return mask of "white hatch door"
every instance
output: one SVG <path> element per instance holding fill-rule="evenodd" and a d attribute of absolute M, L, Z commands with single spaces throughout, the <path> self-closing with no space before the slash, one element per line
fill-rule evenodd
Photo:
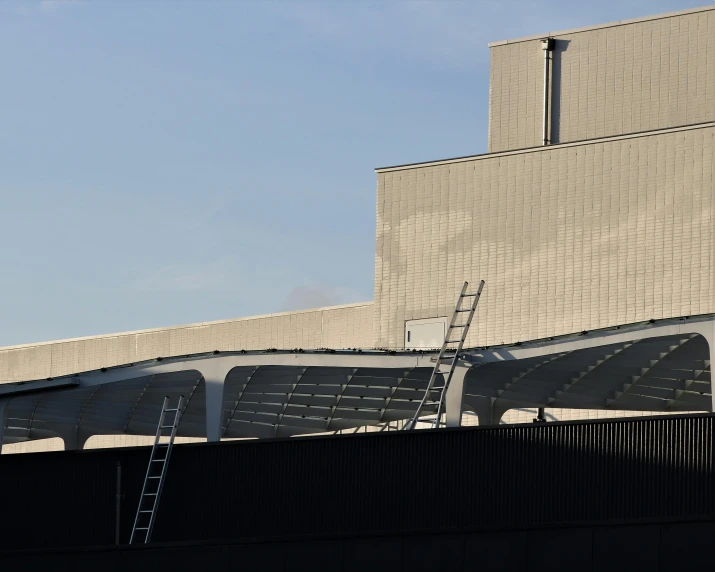
<path fill-rule="evenodd" d="M 447 317 L 441 318 L 434 318 L 406 321 L 405 328 L 405 349 L 429 349 L 440 348 L 444 342 L 444 338 L 447 325 Z"/>

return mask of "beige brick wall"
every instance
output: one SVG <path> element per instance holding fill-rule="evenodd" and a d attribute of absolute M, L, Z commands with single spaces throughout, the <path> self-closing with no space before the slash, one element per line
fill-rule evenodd
<path fill-rule="evenodd" d="M 0 383 L 53 377 L 156 358 L 220 350 L 258 350 L 270 348 L 284 349 L 329 347 L 338 349 L 355 347 L 366 348 L 372 347 L 372 302 L 326 308 L 167 328 L 11 347 L 0 348 Z"/>
<path fill-rule="evenodd" d="M 584 143 L 535 148 L 531 150 L 378 170 L 375 305 L 375 345 L 387 347 L 403 347 L 405 320 L 450 315 L 462 281 L 486 280 L 486 289 L 467 343 L 473 346 L 515 342 L 650 319 L 715 312 L 713 264 L 713 164 L 715 129 L 712 125 Z"/>
<path fill-rule="evenodd" d="M 637 22 L 601 26 L 571 33 L 545 33 L 542 37 L 552 35 L 556 40 L 552 63 L 551 84 L 552 100 L 551 143 L 561 143 L 698 123 L 715 120 L 715 5 L 686 13 L 662 16 Z M 538 36 L 525 40 L 491 43 L 489 151 L 494 152 L 542 145 L 543 89 L 543 54 Z"/>
<path fill-rule="evenodd" d="M 156 436 L 128 435 L 97 435 L 89 438 L 83 448 L 86 449 L 95 449 L 121 447 L 146 446 L 152 446 Z M 28 453 L 54 451 L 65 451 L 63 439 L 59 438 L 50 438 L 2 445 L 1 454 L 9 454 Z M 175 437 L 175 444 L 201 442 L 206 442 L 205 438 Z"/>

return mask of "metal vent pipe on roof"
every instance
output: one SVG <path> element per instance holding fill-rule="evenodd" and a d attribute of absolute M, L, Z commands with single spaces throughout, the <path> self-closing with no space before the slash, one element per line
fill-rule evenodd
<path fill-rule="evenodd" d="M 542 145 L 546 146 L 550 143 L 548 138 L 549 100 L 549 54 L 553 51 L 554 43 L 554 38 L 545 38 L 541 40 L 541 47 L 544 53 L 544 81 L 543 104 L 543 130 Z"/>

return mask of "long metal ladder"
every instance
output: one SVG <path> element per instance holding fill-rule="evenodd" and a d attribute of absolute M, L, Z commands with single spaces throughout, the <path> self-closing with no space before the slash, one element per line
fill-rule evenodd
<path fill-rule="evenodd" d="M 468 283 L 465 281 L 459 296 L 447 331 L 424 395 L 413 417 L 404 426 L 404 430 L 413 430 L 419 421 L 432 421 L 431 428 L 439 427 L 441 417 L 444 410 L 444 401 L 447 389 L 452 378 L 465 340 L 485 283 L 482 279 L 475 293 L 467 293 Z M 422 419 L 423 408 L 436 406 L 437 410 L 434 418 Z M 457 323 L 460 315 L 468 312 L 466 319 L 463 323 Z M 444 376 L 442 385 L 436 385 L 439 374 Z M 449 372 L 441 371 L 442 366 L 449 364 Z M 439 398 L 430 397 L 435 391 L 439 391 Z M 456 332 L 461 332 L 458 339 L 452 339 Z M 456 348 L 449 346 L 454 343 L 458 344 Z M 454 350 L 454 354 L 445 355 Z M 464 304 L 469 299 L 470 303 Z"/>
<path fill-rule="evenodd" d="M 130 539 L 130 544 L 139 543 L 149 543 L 155 522 L 156 515 L 177 430 L 186 406 L 185 396 L 180 396 L 176 408 L 168 408 L 169 398 L 165 396 L 162 407 L 161 414 L 137 511 Z M 164 430 L 171 430 L 170 435 L 165 435 Z M 168 437 L 168 441 L 161 440 Z"/>

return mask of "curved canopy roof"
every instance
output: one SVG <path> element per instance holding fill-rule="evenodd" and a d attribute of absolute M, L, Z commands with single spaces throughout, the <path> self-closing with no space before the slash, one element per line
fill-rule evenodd
<path fill-rule="evenodd" d="M 399 368 L 300 367 L 296 366 L 264 365 L 260 366 L 239 366 L 232 369 L 225 381 L 222 412 L 222 437 L 234 438 L 281 437 L 375 425 L 408 418 L 413 414 L 425 390 L 431 371 L 430 367 Z M 186 437 L 205 437 L 205 383 L 199 370 L 183 370 L 127 379 L 105 384 L 48 392 L 39 392 L 10 399 L 7 409 L 4 442 L 9 443 L 60 436 L 66 440 L 76 439 L 80 445 L 91 435 L 112 434 L 154 435 L 165 395 L 174 403 L 181 394 L 188 398 L 188 405 L 177 434 Z"/>
<path fill-rule="evenodd" d="M 679 411 L 711 411 L 712 397 L 709 347 L 705 338 L 699 334 L 688 333 L 620 342 L 505 361 L 490 362 L 473 368 L 468 372 L 465 383 L 464 407 L 477 411 L 486 399 L 495 410 L 501 413 L 512 408 L 535 407 L 604 409 L 668 412 Z"/>
<path fill-rule="evenodd" d="M 80 447 L 92 435 L 115 434 L 154 435 L 165 395 L 175 402 L 180 394 L 188 398 L 188 406 L 177 435 L 185 437 L 206 437 L 210 426 L 214 438 L 267 438 L 326 432 L 386 423 L 412 417 L 423 394 L 434 364 L 429 353 L 360 352 L 313 351 L 309 352 L 215 353 L 155 360 L 40 382 L 4 385 L 0 398 L 0 435 L 4 444 L 60 436 L 69 448 Z M 706 340 L 715 338 L 715 318 L 709 316 L 611 328 L 607 331 L 585 332 L 552 340 L 543 340 L 465 351 L 447 396 L 447 415 L 458 421 L 462 409 L 476 411 L 482 423 L 496 423 L 507 409 L 541 407 L 679 412 L 712 410 L 711 363 L 714 354 Z"/>

